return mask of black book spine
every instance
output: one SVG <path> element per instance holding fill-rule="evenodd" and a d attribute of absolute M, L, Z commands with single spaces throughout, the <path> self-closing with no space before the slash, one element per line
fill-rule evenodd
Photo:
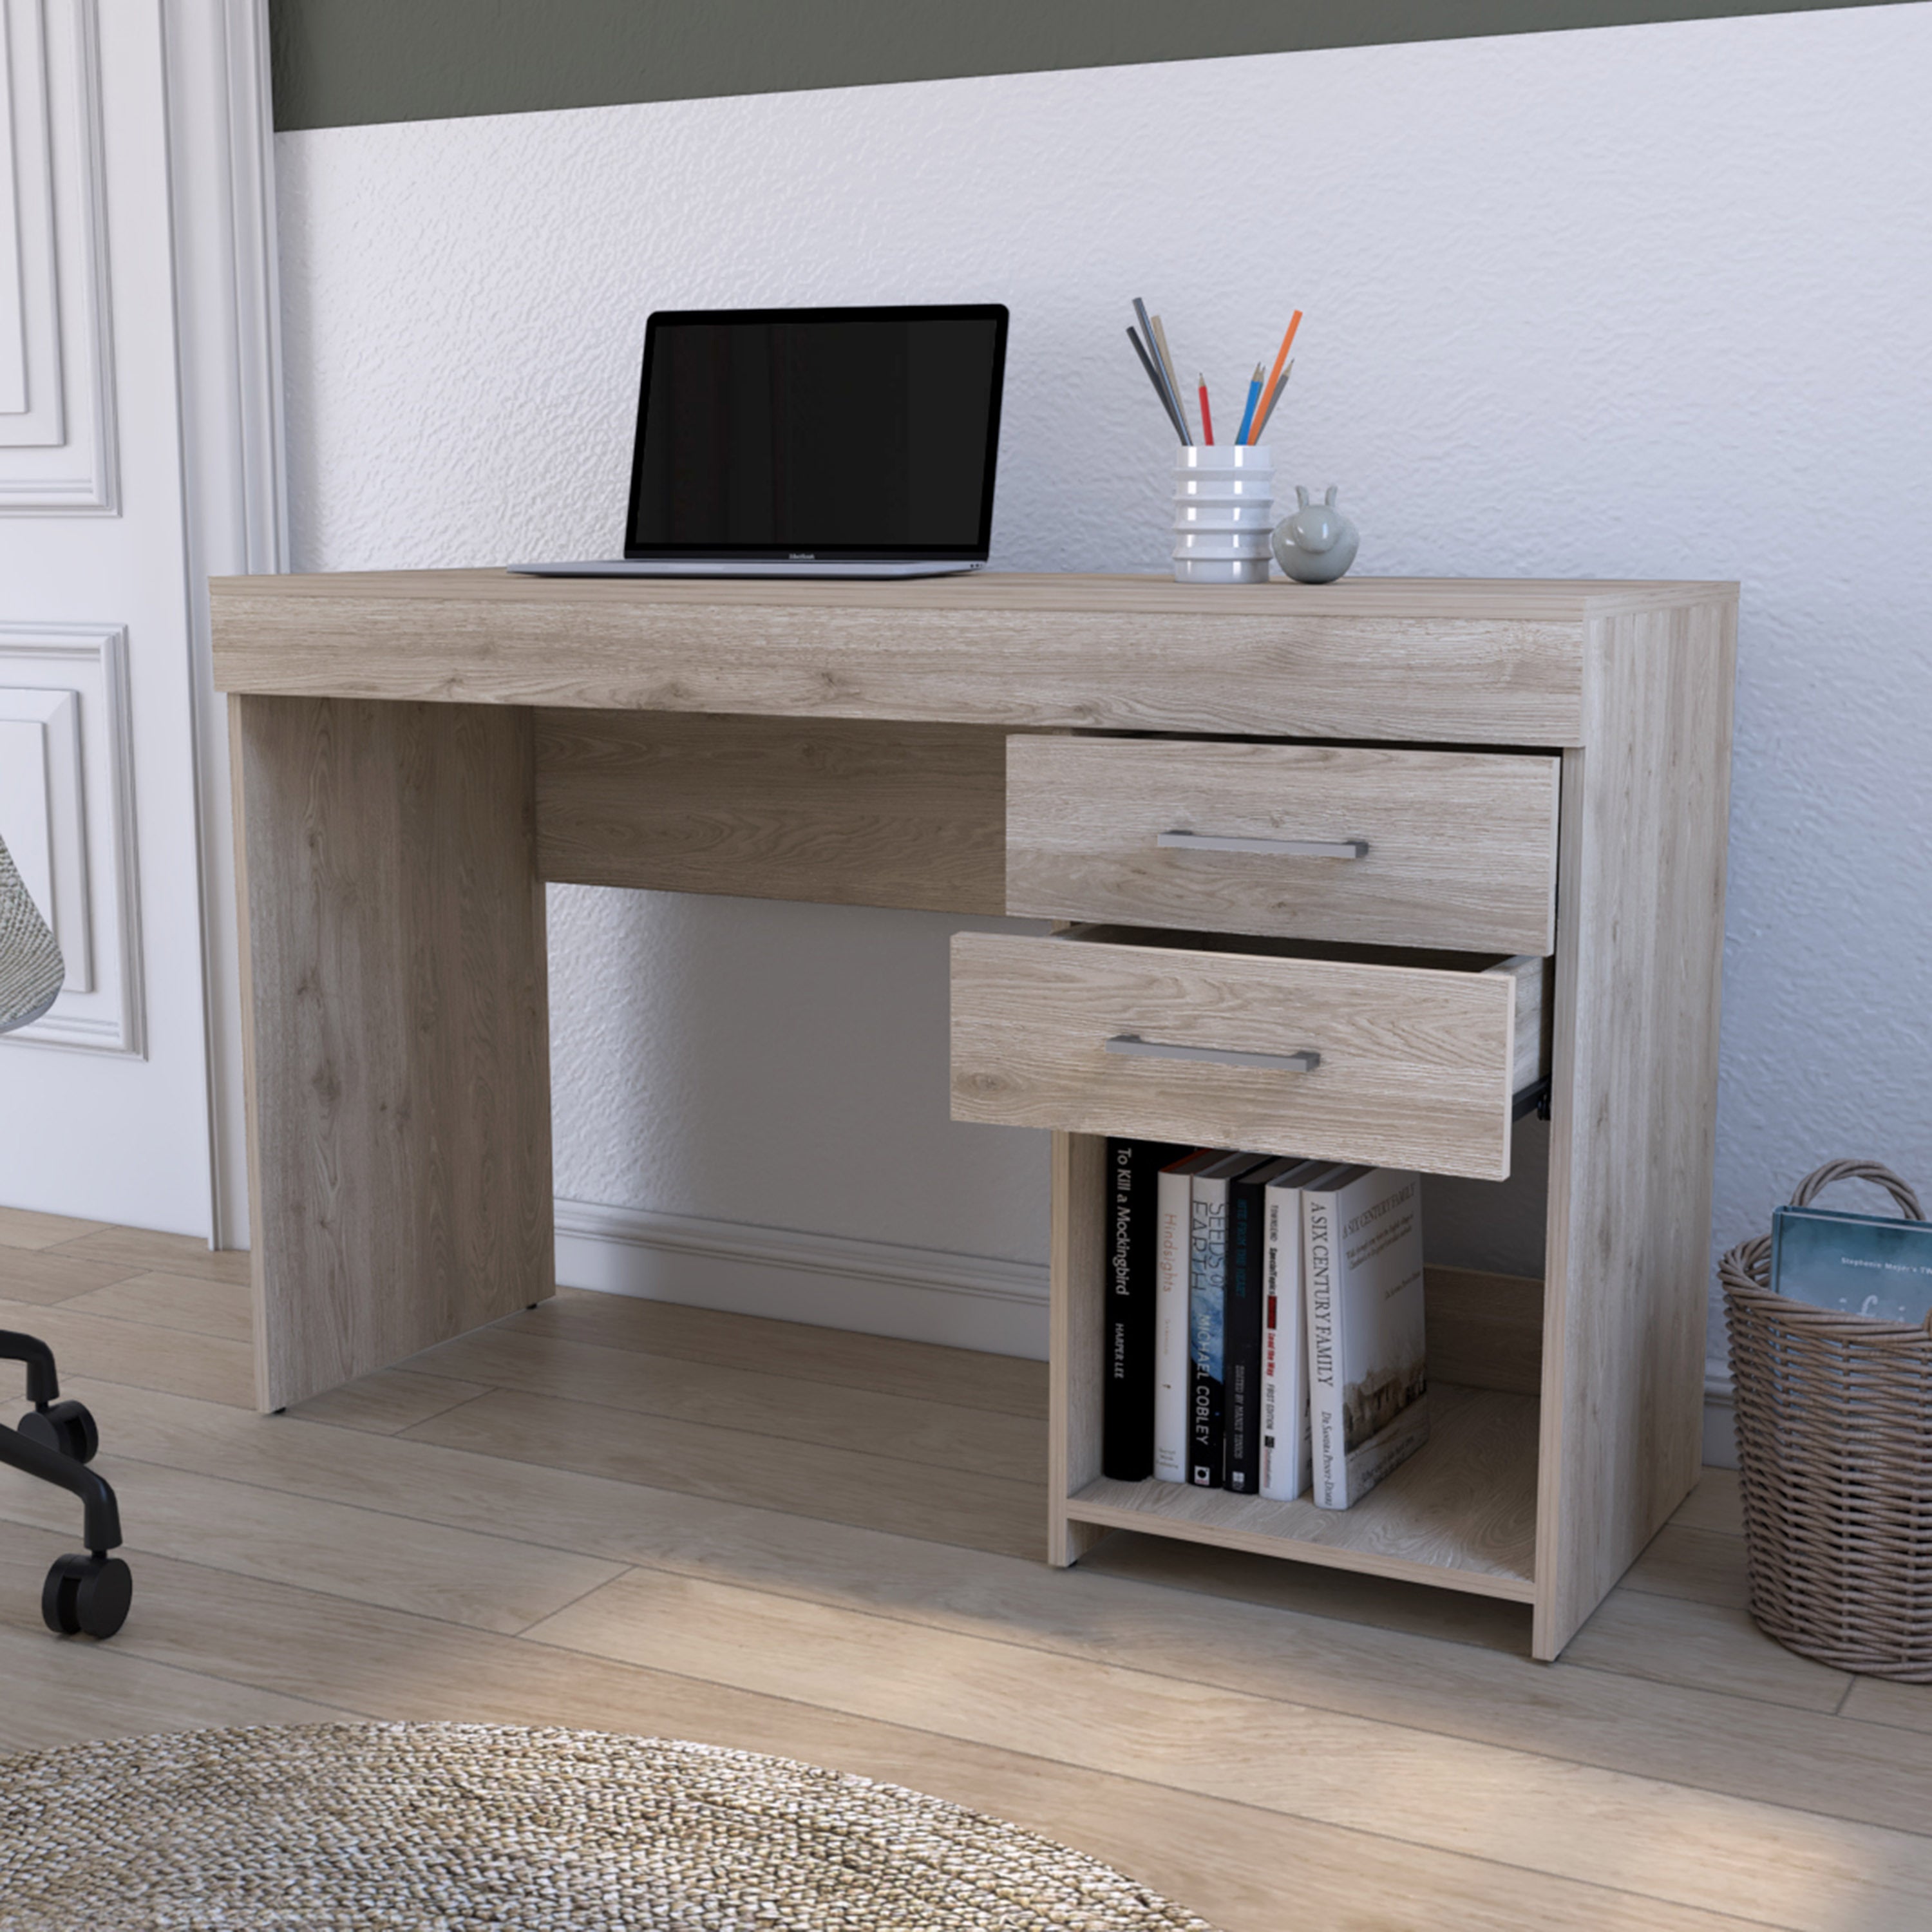
<path fill-rule="evenodd" d="M 1265 1232 L 1264 1187 L 1237 1179 L 1230 1186 L 1228 1226 L 1227 1286 L 1225 1317 L 1225 1427 L 1227 1487 L 1232 1491 L 1252 1496 L 1260 1489 L 1260 1426 L 1264 1308 L 1263 1288 Z"/>
<path fill-rule="evenodd" d="M 1217 1186 L 1196 1187 L 1192 1206 L 1190 1269 L 1190 1336 L 1187 1480 L 1192 1486 L 1225 1486 L 1224 1385 L 1224 1328 L 1226 1255 L 1225 1180 Z"/>
<path fill-rule="evenodd" d="M 1189 1151 L 1186 1148 L 1140 1140 L 1110 1138 L 1106 1143 L 1107 1224 L 1103 1338 L 1102 1474 L 1127 1482 L 1150 1479 L 1154 1474 L 1156 1329 L 1156 1220 L 1159 1172 L 1163 1166 Z"/>
<path fill-rule="evenodd" d="M 1148 1377 L 1144 1430 L 1142 1426 L 1135 1370 L 1137 1286 L 1134 1279 L 1135 1143 L 1131 1139 L 1110 1138 L 1106 1142 L 1107 1216 L 1103 1304 L 1103 1381 L 1102 1474 L 1113 1479 L 1136 1481 L 1152 1474 L 1153 1435 L 1151 1377 Z"/>

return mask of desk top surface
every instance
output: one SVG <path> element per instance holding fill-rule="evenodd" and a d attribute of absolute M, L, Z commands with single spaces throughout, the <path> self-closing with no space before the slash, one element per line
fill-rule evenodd
<path fill-rule="evenodd" d="M 1184 585 L 1166 576 L 1066 573 L 967 573 L 907 580 L 597 578 L 534 578 L 487 568 L 295 574 L 212 579 L 211 589 L 218 607 L 274 598 L 317 604 L 402 600 L 507 607 L 581 607 L 597 610 L 785 610 L 1009 614 L 1072 612 L 1185 617 L 1306 616 L 1572 621 L 1609 611 L 1736 597 L 1737 585 L 1720 581 L 1350 578 L 1335 584 L 1311 586 L 1280 580 L 1256 586 Z"/>
<path fill-rule="evenodd" d="M 1557 745 L 1581 742 L 1588 628 L 1600 623 L 1632 641 L 1655 622 L 1686 624 L 1715 640 L 1730 626 L 1738 588 L 1731 583 L 1350 578 L 1333 586 L 1206 586 L 1154 577 L 981 573 L 911 580 L 538 578 L 467 569 L 215 578 L 210 587 L 217 688 L 254 695 L 973 723 L 1016 729 L 1129 729 Z"/>

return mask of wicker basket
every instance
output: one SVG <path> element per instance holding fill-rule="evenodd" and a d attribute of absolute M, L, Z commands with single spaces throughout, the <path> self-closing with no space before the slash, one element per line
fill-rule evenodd
<path fill-rule="evenodd" d="M 1796 1652 L 1843 1670 L 1916 1682 L 1932 1682 L 1932 1330 L 1840 1313 L 1790 1300 L 1768 1292 L 1771 1240 L 1767 1235 L 1739 1244 L 1720 1262 L 1732 1361 L 1751 1613 L 1763 1630 Z M 1832 1181 L 1856 1177 L 1886 1186 L 1908 1219 L 1924 1218 L 1911 1187 L 1877 1163 L 1840 1160 L 1817 1169 L 1796 1189 L 1792 1204 L 1804 1206 Z"/>

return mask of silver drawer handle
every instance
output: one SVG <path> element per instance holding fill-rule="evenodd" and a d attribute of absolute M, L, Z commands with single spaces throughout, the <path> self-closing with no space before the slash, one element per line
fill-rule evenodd
<path fill-rule="evenodd" d="M 1246 853 L 1274 856 L 1359 860 L 1370 850 L 1367 841 L 1358 839 L 1331 842 L 1208 835 L 1184 830 L 1167 830 L 1157 835 L 1156 846 L 1162 849 Z"/>
<path fill-rule="evenodd" d="M 1256 1068 L 1288 1072 L 1306 1072 L 1315 1070 L 1322 1063 L 1319 1052 L 1311 1050 L 1284 1054 L 1208 1048 L 1148 1041 L 1136 1035 L 1122 1035 L 1108 1038 L 1104 1048 L 1108 1054 L 1127 1057 L 1202 1062 L 1216 1065 Z"/>

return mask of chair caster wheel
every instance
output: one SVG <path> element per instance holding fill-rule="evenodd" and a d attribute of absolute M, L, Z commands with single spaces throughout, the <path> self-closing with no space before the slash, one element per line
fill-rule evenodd
<path fill-rule="evenodd" d="M 101 1640 L 112 1636 L 122 1627 L 131 1606 L 132 1574 L 124 1560 L 99 1554 L 69 1554 L 57 1558 L 49 1572 L 43 1589 L 43 1619 L 51 1630 L 62 1635 L 86 1634 Z"/>
<path fill-rule="evenodd" d="M 78 1401 L 64 1400 L 54 1404 L 44 1412 L 35 1411 L 22 1416 L 18 1426 L 18 1432 L 83 1465 L 92 1460 L 98 1448 L 98 1431 L 89 1411 Z"/>

